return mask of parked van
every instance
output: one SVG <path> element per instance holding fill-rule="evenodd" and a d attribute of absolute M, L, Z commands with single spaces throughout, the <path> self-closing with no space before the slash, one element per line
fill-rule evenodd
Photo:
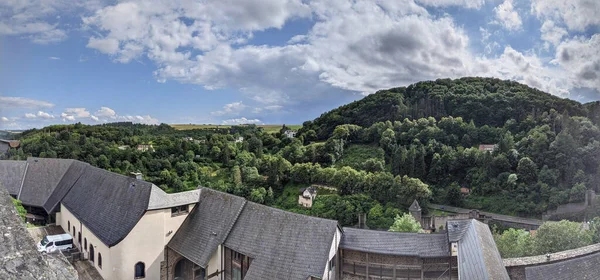
<path fill-rule="evenodd" d="M 73 248 L 73 237 L 69 234 L 62 234 L 58 235 L 49 235 L 45 237 L 38 243 L 37 247 L 39 252 L 53 253 L 60 250 L 64 250 Z"/>

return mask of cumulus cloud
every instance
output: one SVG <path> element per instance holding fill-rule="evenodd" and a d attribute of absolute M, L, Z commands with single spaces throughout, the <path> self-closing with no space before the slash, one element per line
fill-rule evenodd
<path fill-rule="evenodd" d="M 574 87 L 588 87 L 600 91 L 600 34 L 594 34 L 591 38 L 577 37 L 564 41 L 557 46 L 555 58 L 552 62 L 560 66 L 568 72 L 571 79 L 574 83 Z"/>
<path fill-rule="evenodd" d="M 462 6 L 467 8 L 471 8 L 478 9 L 485 3 L 485 0 L 417 0 L 417 2 L 421 3 L 427 6 L 437 7 L 458 6 Z"/>
<path fill-rule="evenodd" d="M 26 113 L 24 117 L 28 119 L 32 119 L 36 118 L 36 115 L 31 113 Z"/>
<path fill-rule="evenodd" d="M 212 112 L 211 114 L 215 116 L 232 115 L 241 113 L 247 106 L 245 105 L 240 101 L 239 102 L 235 102 L 228 104 L 224 105 L 222 110 Z"/>
<path fill-rule="evenodd" d="M 522 21 L 517 11 L 514 10 L 513 1 L 511 0 L 506 0 L 494 9 L 495 15 L 500 24 L 504 26 L 508 30 L 512 31 L 521 29 L 522 25 Z"/>
<path fill-rule="evenodd" d="M 85 109 L 87 108 L 66 108 L 63 114 L 70 115 L 72 115 L 77 118 L 86 118 L 91 116 L 90 112 Z"/>
<path fill-rule="evenodd" d="M 160 124 L 159 120 L 148 115 L 141 116 L 139 115 L 135 116 L 127 115 L 125 116 L 118 116 L 118 119 L 122 121 L 130 121 L 136 123 L 138 123 L 156 125 Z"/>
<path fill-rule="evenodd" d="M 532 0 L 531 5 L 531 13 L 542 19 L 549 19 L 555 22 L 563 23 L 567 26 L 569 30 L 584 31 L 587 27 L 600 25 L 600 1 L 592 0 L 571 0 L 567 1 L 561 0 Z"/>
<path fill-rule="evenodd" d="M 555 46 L 559 44 L 561 42 L 562 38 L 568 36 L 568 33 L 566 29 L 558 26 L 551 20 L 545 20 L 541 28 L 541 34 L 542 32 L 541 38 L 545 41 Z"/>
<path fill-rule="evenodd" d="M 248 119 L 244 117 L 240 118 L 237 118 L 225 120 L 222 121 L 223 126 L 224 125 L 230 125 L 249 124 L 260 124 L 262 123 L 261 120 L 257 119 Z"/>
<path fill-rule="evenodd" d="M 8 122 L 10 120 L 6 117 L 2 117 L 1 119 L 0 117 L 0 121 L 4 122 Z"/>
<path fill-rule="evenodd" d="M 46 101 L 32 99 L 21 97 L 4 97 L 0 96 L 0 109 L 30 109 L 45 108 L 49 108 L 54 107 L 54 104 Z"/>
<path fill-rule="evenodd" d="M 40 111 L 39 110 L 36 116 L 40 118 L 47 119 L 54 119 L 55 117 L 55 116 L 46 112 Z"/>
<path fill-rule="evenodd" d="M 95 116 L 100 117 L 104 117 L 113 119 L 117 116 L 116 112 L 112 109 L 108 107 L 102 107 L 97 111 L 95 112 Z"/>

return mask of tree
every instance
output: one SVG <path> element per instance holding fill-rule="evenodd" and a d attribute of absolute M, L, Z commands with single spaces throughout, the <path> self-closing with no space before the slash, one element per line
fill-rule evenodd
<path fill-rule="evenodd" d="M 363 163 L 363 169 L 369 172 L 373 172 L 372 173 L 384 171 L 385 166 L 384 168 L 385 163 L 382 160 L 374 158 L 370 158 Z"/>
<path fill-rule="evenodd" d="M 267 191 L 264 187 L 260 187 L 251 191 L 249 199 L 254 202 L 263 204 L 267 195 Z"/>
<path fill-rule="evenodd" d="M 582 224 L 577 222 L 573 222 L 565 220 L 562 220 L 558 222 L 544 222 L 538 229 L 535 236 L 535 248 L 534 250 L 536 254 L 544 254 L 557 252 L 586 246 L 592 244 L 592 232 L 582 229 Z"/>
<path fill-rule="evenodd" d="M 503 259 L 504 258 L 511 258 L 527 256 L 532 254 L 533 248 L 533 239 L 530 233 L 522 229 L 517 229 L 511 228 L 500 234 L 494 234 L 494 239 L 497 247 Z"/>
<path fill-rule="evenodd" d="M 241 186 L 242 184 L 242 176 L 240 167 L 236 165 L 237 166 L 232 167 L 232 178 L 235 186 Z"/>
<path fill-rule="evenodd" d="M 463 196 L 461 192 L 459 184 L 457 182 L 453 182 L 448 188 L 446 199 L 452 205 L 458 206 L 462 206 L 463 198 Z"/>
<path fill-rule="evenodd" d="M 517 171 L 518 179 L 519 179 L 527 184 L 531 184 L 536 182 L 537 178 L 538 170 L 536 165 L 531 159 L 527 157 L 523 157 L 519 162 L 517 167 Z"/>
<path fill-rule="evenodd" d="M 402 216 L 398 215 L 395 216 L 394 222 L 390 228 L 389 227 L 389 231 L 394 232 L 412 232 L 423 233 L 423 231 L 420 224 L 411 214 L 405 213 Z"/>

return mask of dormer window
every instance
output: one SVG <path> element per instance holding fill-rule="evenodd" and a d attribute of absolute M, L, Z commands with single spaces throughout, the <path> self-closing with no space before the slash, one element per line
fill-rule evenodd
<path fill-rule="evenodd" d="M 172 217 L 176 216 L 183 215 L 187 214 L 189 211 L 188 209 L 188 205 L 183 205 L 181 206 L 176 206 L 171 208 L 171 215 Z"/>

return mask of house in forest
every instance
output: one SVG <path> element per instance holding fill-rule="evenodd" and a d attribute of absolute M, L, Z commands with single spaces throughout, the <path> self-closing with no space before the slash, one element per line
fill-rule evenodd
<path fill-rule="evenodd" d="M 497 149 L 497 145 L 495 144 L 483 144 L 479 145 L 479 151 L 484 151 L 492 153 L 493 152 Z"/>
<path fill-rule="evenodd" d="M 311 208 L 314 200 L 316 198 L 317 192 L 316 188 L 311 186 L 312 187 L 305 188 L 301 188 L 300 190 L 300 194 L 298 200 L 298 204 L 302 206 L 307 208 Z"/>
<path fill-rule="evenodd" d="M 286 130 L 285 132 L 284 130 L 284 135 L 289 138 L 294 138 L 296 136 L 297 132 L 298 131 L 290 130 Z"/>
<path fill-rule="evenodd" d="M 153 145 L 151 144 L 141 144 L 137 145 L 137 150 L 142 152 L 146 152 L 148 151 L 153 152 L 154 150 Z"/>

